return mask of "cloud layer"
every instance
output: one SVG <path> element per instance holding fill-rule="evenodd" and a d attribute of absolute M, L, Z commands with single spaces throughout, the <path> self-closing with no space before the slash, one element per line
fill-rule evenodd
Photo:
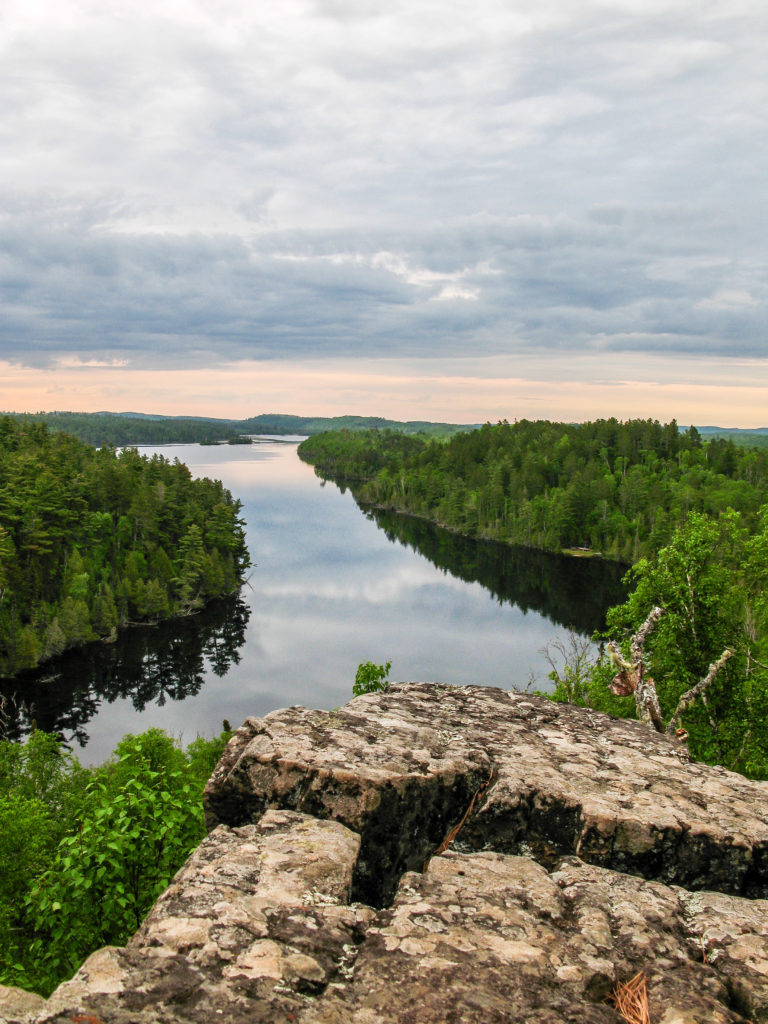
<path fill-rule="evenodd" d="M 117 0 L 94 7 L 66 0 L 10 0 L 0 26 L 0 303 L 0 360 L 46 369 L 70 360 L 147 369 L 255 360 L 432 360 L 437 373 L 449 358 L 520 360 L 546 380 L 592 356 L 583 372 L 594 377 L 603 359 L 620 356 L 627 371 L 684 356 L 700 377 L 711 359 L 750 360 L 750 375 L 765 374 L 768 301 L 766 192 L 768 81 L 765 71 L 768 25 L 762 0 L 652 2 L 633 0 L 457 3 L 452 0 L 394 0 L 385 7 L 360 0 L 294 0 L 252 11 L 234 0 L 162 0 L 146 9 Z"/>

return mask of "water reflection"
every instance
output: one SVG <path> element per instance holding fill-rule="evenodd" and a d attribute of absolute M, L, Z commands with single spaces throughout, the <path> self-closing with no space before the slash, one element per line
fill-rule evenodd
<path fill-rule="evenodd" d="M 523 612 L 535 611 L 557 625 L 586 635 L 604 627 L 606 609 L 626 600 L 626 589 L 621 580 L 626 568 L 600 559 L 581 559 L 489 541 L 479 541 L 462 537 L 422 519 L 389 511 L 362 507 L 365 514 L 383 530 L 390 541 L 401 543 L 427 558 L 441 570 L 467 582 L 478 582 L 500 602 L 515 605 Z"/>
<path fill-rule="evenodd" d="M 172 620 L 153 626 L 136 627 L 124 632 L 113 644 L 95 644 L 63 655 L 46 663 L 43 669 L 23 674 L 11 680 L 0 680 L 0 729 L 7 738 L 19 740 L 35 728 L 60 734 L 84 747 L 90 738 L 86 726 L 104 701 L 111 703 L 121 698 L 128 698 L 138 713 L 151 703 L 161 707 L 168 701 L 181 701 L 200 692 L 208 671 L 221 678 L 239 661 L 251 609 L 238 595 L 213 603 L 196 615 Z"/>
<path fill-rule="evenodd" d="M 77 752 L 92 764 L 107 757 L 124 734 L 158 726 L 184 741 L 218 732 L 224 717 L 234 724 L 295 703 L 318 708 L 335 708 L 349 699 L 358 663 L 393 661 L 391 678 L 520 688 L 533 679 L 546 689 L 549 667 L 541 650 L 563 626 L 589 633 L 602 625 L 606 608 L 623 599 L 619 567 L 463 539 L 420 520 L 378 513 L 363 516 L 349 491 L 320 484 L 312 467 L 299 461 L 293 444 L 265 442 L 251 446 L 168 446 L 156 451 L 187 463 L 195 476 L 218 478 L 242 501 L 254 573 L 239 598 L 209 608 L 204 614 L 127 634 L 115 646 L 96 645 L 48 664 L 42 672 L 0 682 L 0 697 L 10 709 L 8 732 L 17 739 L 29 732 L 32 722 L 86 748 Z"/>

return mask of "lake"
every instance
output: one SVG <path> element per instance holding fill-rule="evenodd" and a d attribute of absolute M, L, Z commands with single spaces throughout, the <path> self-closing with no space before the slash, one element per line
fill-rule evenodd
<path fill-rule="evenodd" d="M 184 461 L 195 475 L 219 478 L 242 503 L 253 569 L 240 594 L 187 619 L 126 631 L 115 644 L 95 644 L 46 664 L 42 670 L 0 684 L 8 735 L 19 739 L 33 726 L 62 732 L 87 763 L 105 759 L 122 735 L 157 725 L 186 741 L 219 732 L 225 719 L 237 727 L 244 718 L 294 704 L 330 709 L 348 701 L 359 662 L 392 660 L 391 679 L 481 684 L 523 689 L 535 678 L 538 688 L 550 688 L 542 647 L 571 625 L 584 635 L 602 626 L 606 608 L 623 599 L 622 567 L 598 560 L 568 558 L 461 538 L 416 519 L 359 509 L 350 492 L 321 481 L 297 456 L 295 441 L 264 439 L 250 446 L 181 445 L 139 449 Z"/>

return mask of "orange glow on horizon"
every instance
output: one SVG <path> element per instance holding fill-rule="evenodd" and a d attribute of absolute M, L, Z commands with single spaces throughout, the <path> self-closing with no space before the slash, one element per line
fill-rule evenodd
<path fill-rule="evenodd" d="M 162 370 L 138 369 L 123 365 L 60 364 L 54 371 L 0 363 L 0 408 L 6 411 L 135 412 L 239 419 L 262 413 L 328 416 L 347 414 L 377 415 L 400 420 L 412 419 L 469 423 L 525 418 L 576 421 L 614 416 L 622 420 L 637 417 L 689 423 L 747 427 L 768 427 L 768 392 L 756 373 L 748 368 L 718 382 L 595 380 L 547 381 L 531 376 L 479 376 L 403 370 L 369 362 L 357 370 L 350 364 L 330 368 L 321 364 L 237 363 L 208 368 Z"/>

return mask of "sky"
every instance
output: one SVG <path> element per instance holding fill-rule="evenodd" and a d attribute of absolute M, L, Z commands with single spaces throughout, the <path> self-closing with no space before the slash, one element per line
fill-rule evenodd
<path fill-rule="evenodd" d="M 768 8 L 763 0 L 405 0 L 282 0 L 274 5 L 217 0 L 98 0 L 1 0 L 0 13 L 0 410 L 103 410 L 236 417 L 272 412 L 323 415 L 351 413 L 464 422 L 522 418 L 582 420 L 612 415 L 742 427 L 768 426 Z"/>

